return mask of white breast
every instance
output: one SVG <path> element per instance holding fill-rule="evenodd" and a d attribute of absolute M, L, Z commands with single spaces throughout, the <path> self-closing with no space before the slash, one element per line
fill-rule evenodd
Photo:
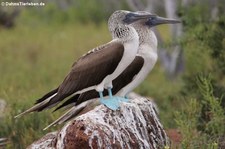
<path fill-rule="evenodd" d="M 139 47 L 139 51 L 137 55 L 141 56 L 144 60 L 144 62 L 143 66 L 137 75 L 133 78 L 132 82 L 131 82 L 123 88 L 117 93 L 118 96 L 122 96 L 123 97 L 134 89 L 143 82 L 146 77 L 147 77 L 149 73 L 153 68 L 154 67 L 158 57 L 157 54 L 157 50 L 152 47 L 148 44 L 149 45 L 145 44 L 147 45 L 142 45 Z"/>
<path fill-rule="evenodd" d="M 112 85 L 112 81 L 120 75 L 129 65 L 134 59 L 138 51 L 139 41 L 139 37 L 135 30 L 136 29 L 130 28 L 134 30 L 134 33 L 131 39 L 130 37 L 128 40 L 124 42 L 124 51 L 123 56 L 117 67 L 113 73 L 105 77 L 103 81 L 98 85 L 96 86 L 96 90 L 98 91 L 102 91 L 105 87 L 105 89 L 113 87 Z"/>

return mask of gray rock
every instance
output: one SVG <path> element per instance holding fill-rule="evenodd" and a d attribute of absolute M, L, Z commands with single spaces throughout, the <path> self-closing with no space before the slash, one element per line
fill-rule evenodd
<path fill-rule="evenodd" d="M 77 117 L 66 124 L 63 127 L 57 134 L 53 133 L 52 137 L 45 137 L 49 135 L 47 135 L 32 144 L 29 149 L 41 148 L 42 146 L 54 149 L 67 149 L 80 148 L 84 149 L 95 148 L 119 148 L 123 149 L 128 148 L 134 148 L 153 149 L 164 148 L 168 143 L 168 138 L 163 127 L 158 119 L 157 114 L 155 107 L 151 101 L 146 98 L 138 97 L 133 99 L 128 103 L 121 103 L 121 107 L 119 110 L 113 111 L 109 109 L 102 105 L 97 106 L 92 110 L 88 112 Z"/>
<path fill-rule="evenodd" d="M 29 149 L 55 149 L 56 142 L 57 136 L 57 132 L 51 132 L 47 134 L 43 137 L 26 148 Z"/>

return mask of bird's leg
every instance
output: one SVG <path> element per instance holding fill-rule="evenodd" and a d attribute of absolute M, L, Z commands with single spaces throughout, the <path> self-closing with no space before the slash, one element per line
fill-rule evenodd
<path fill-rule="evenodd" d="M 117 110 L 119 107 L 119 101 L 116 96 L 113 96 L 112 93 L 112 87 L 108 87 L 107 90 L 108 90 L 108 94 L 109 98 L 105 100 L 107 100 L 107 105 L 106 106 L 111 109 L 113 110 Z"/>
<path fill-rule="evenodd" d="M 105 99 L 104 100 L 103 93 L 104 92 L 99 91 L 100 100 L 101 104 L 103 104 L 112 110 L 117 110 L 119 107 L 120 102 L 128 102 L 128 98 L 125 98 L 117 96 L 113 96 L 112 93 L 112 89 L 113 88 L 109 87 L 106 89 L 108 90 L 108 94 L 109 98 Z"/>
<path fill-rule="evenodd" d="M 112 92 L 112 88 L 109 88 L 107 89 L 108 91 L 109 98 L 113 98 Z"/>
<path fill-rule="evenodd" d="M 99 91 L 100 101 L 101 102 L 104 100 L 103 93 L 102 91 Z"/>
<path fill-rule="evenodd" d="M 108 88 L 108 90 L 109 98 L 105 99 L 104 100 L 103 93 L 104 92 L 99 92 L 100 99 L 100 103 L 104 105 L 112 110 L 117 110 L 119 107 L 119 102 L 112 94 L 111 88 Z"/>
<path fill-rule="evenodd" d="M 109 83 L 107 86 L 109 97 L 108 99 L 104 99 L 103 94 L 104 89 L 103 86 L 101 86 L 99 85 L 96 90 L 97 91 L 99 92 L 100 99 L 100 103 L 104 105 L 113 110 L 117 110 L 119 107 L 119 102 L 113 97 L 112 92 L 112 83 Z"/>

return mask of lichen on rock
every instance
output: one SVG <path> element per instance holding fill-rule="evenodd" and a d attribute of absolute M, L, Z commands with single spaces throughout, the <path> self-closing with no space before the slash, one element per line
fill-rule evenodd
<path fill-rule="evenodd" d="M 93 149 L 100 148 L 106 148 L 111 149 L 115 148 L 128 149 L 138 148 L 149 149 L 155 149 L 162 148 L 169 143 L 165 132 L 157 116 L 154 104 L 146 98 L 134 98 L 128 103 L 121 103 L 119 110 L 113 111 L 102 105 L 97 106 L 97 107 L 90 111 L 77 117 L 73 120 L 69 122 L 58 132 L 56 141 L 55 148 L 66 149 L 82 148 L 84 149 L 89 148 Z"/>

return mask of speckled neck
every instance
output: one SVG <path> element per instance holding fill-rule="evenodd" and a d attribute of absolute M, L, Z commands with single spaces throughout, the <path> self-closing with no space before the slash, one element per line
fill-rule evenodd
<path fill-rule="evenodd" d="M 157 46 L 158 44 L 157 39 L 153 31 L 146 25 L 142 24 L 135 23 L 131 25 L 135 28 L 136 32 L 137 31 L 139 38 L 139 45 L 141 45 L 146 44 L 151 45 L 152 48 L 157 50 Z"/>

